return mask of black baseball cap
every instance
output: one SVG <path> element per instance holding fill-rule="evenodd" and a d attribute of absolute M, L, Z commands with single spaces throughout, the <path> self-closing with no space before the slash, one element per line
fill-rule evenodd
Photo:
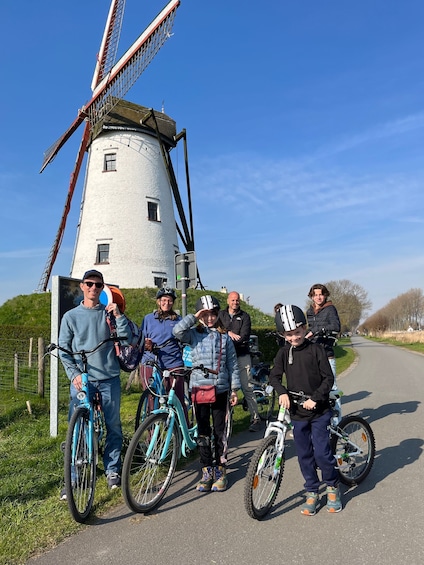
<path fill-rule="evenodd" d="M 103 275 L 99 271 L 95 270 L 89 270 L 84 273 L 84 275 L 82 281 L 84 281 L 89 278 L 91 277 L 95 277 L 99 278 L 104 284 Z"/>

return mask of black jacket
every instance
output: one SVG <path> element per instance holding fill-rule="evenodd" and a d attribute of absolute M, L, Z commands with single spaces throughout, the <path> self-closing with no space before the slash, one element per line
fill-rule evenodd
<path fill-rule="evenodd" d="M 241 340 L 237 341 L 233 341 L 236 351 L 237 356 L 246 355 L 250 353 L 249 345 L 251 330 L 251 319 L 249 314 L 241 309 L 236 313 L 231 316 L 228 311 L 228 306 L 225 310 L 221 310 L 218 315 L 218 319 L 226 330 L 241 336 Z"/>
<path fill-rule="evenodd" d="M 321 415 L 330 408 L 329 399 L 329 394 L 333 386 L 334 378 L 328 359 L 324 350 L 321 346 L 305 340 L 299 347 L 291 347 L 287 342 L 278 352 L 274 360 L 274 366 L 270 374 L 269 381 L 279 395 L 294 392 L 302 392 L 312 398 L 317 404 L 315 411 L 307 410 L 293 402 L 293 398 L 291 398 L 290 414 L 294 420 L 312 419 L 315 415 Z M 287 388 L 282 383 L 282 375 L 286 374 Z M 292 364 L 288 361 L 292 354 Z"/>
<path fill-rule="evenodd" d="M 309 339 L 324 346 L 328 357 L 334 357 L 334 351 L 333 346 L 335 342 L 335 337 L 340 331 L 340 322 L 337 310 L 331 301 L 327 301 L 320 309 L 315 312 L 312 304 L 308 309 L 306 313 L 308 328 L 315 335 Z M 334 337 L 330 337 L 332 333 Z"/>

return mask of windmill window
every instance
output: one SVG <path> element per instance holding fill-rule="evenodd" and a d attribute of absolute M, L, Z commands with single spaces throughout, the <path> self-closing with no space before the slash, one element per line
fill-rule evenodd
<path fill-rule="evenodd" d="M 159 277 L 154 277 L 154 286 L 158 288 L 161 288 L 167 284 L 168 280 L 167 278 Z"/>
<path fill-rule="evenodd" d="M 109 154 L 105 154 L 104 157 L 104 172 L 111 171 L 116 171 L 116 153 L 111 153 Z"/>
<path fill-rule="evenodd" d="M 96 263 L 99 264 L 109 264 L 109 244 L 98 244 L 97 248 L 97 252 Z"/>
<path fill-rule="evenodd" d="M 159 222 L 160 221 L 158 204 L 155 202 L 148 201 L 147 203 L 148 207 L 148 220 L 153 221 Z"/>

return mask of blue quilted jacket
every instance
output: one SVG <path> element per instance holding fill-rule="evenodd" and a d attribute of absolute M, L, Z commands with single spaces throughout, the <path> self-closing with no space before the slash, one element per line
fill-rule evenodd
<path fill-rule="evenodd" d="M 193 386 L 212 385 L 216 385 L 218 394 L 230 390 L 238 390 L 240 387 L 240 379 L 236 353 L 232 340 L 226 333 L 222 334 L 214 329 L 209 329 L 205 327 L 203 332 L 199 332 L 194 326 L 199 323 L 193 314 L 189 314 L 176 324 L 173 329 L 174 336 L 184 344 L 190 345 L 192 362 L 193 367 L 201 365 L 214 370 L 219 370 L 218 375 L 211 374 L 209 373 L 207 377 L 201 370 L 194 369 L 191 374 L 189 387 L 191 391 Z"/>

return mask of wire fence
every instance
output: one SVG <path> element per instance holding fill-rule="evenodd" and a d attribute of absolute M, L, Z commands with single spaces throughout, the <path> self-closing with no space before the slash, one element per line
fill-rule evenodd
<path fill-rule="evenodd" d="M 0 394 L 14 391 L 47 398 L 50 394 L 50 355 L 45 355 L 45 340 L 40 337 L 19 340 L 15 338 L 11 339 L 0 338 Z M 69 397 L 69 382 L 61 365 L 59 371 L 59 401 L 66 401 Z"/>

